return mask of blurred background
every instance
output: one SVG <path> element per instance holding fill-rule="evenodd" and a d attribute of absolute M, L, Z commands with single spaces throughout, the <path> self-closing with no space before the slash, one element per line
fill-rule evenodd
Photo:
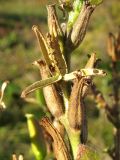
<path fill-rule="evenodd" d="M 31 29 L 34 24 L 39 25 L 44 33 L 47 31 L 47 15 L 46 4 L 51 3 L 46 0 L 0 0 L 0 85 L 5 80 L 9 80 L 10 82 L 6 90 L 4 100 L 6 104 L 7 108 L 5 111 L 0 112 L 0 159 L 3 160 L 11 159 L 12 152 L 18 154 L 22 153 L 26 160 L 33 160 L 34 158 L 30 147 L 30 143 L 25 116 L 25 113 L 33 113 L 39 118 L 41 114 L 40 109 L 40 105 L 36 104 L 31 104 L 24 101 L 19 97 L 23 89 L 28 85 L 40 79 L 39 71 L 32 65 L 33 61 L 41 58 L 41 54 L 39 50 L 39 46 L 35 36 Z M 108 74 L 107 77 L 95 80 L 97 86 L 103 93 L 107 101 L 110 103 L 109 95 L 111 92 L 111 86 L 107 87 L 111 79 L 110 68 L 110 61 L 107 55 L 107 37 L 109 32 L 117 33 L 120 22 L 120 0 L 104 0 L 103 4 L 97 7 L 91 18 L 87 32 L 86 36 L 80 47 L 72 54 L 71 65 L 71 70 L 83 68 L 87 60 L 87 55 L 93 52 L 97 52 L 97 57 L 101 59 L 100 67 L 106 70 Z M 113 141 L 112 132 L 112 126 L 107 120 L 103 111 L 101 114 L 98 109 L 94 107 L 96 103 L 89 99 L 85 102 L 89 104 L 88 114 L 89 122 L 89 138 L 91 142 L 91 146 L 96 148 L 100 154 L 102 159 L 107 160 L 111 160 L 104 152 L 103 154 L 103 149 L 110 145 L 112 145 Z M 61 21 L 65 21 L 62 18 L 62 13 L 58 9 L 58 13 Z"/>

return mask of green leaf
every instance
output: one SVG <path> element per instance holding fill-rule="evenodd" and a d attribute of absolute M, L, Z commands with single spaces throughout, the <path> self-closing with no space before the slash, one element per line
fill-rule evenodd
<path fill-rule="evenodd" d="M 51 77 L 44 80 L 37 81 L 31 85 L 26 88 L 25 87 L 25 91 L 24 89 L 21 95 L 22 99 L 23 98 L 27 97 L 25 96 L 32 92 L 40 88 L 42 88 L 51 84 L 57 82 L 62 79 L 62 76 L 61 75 L 58 75 Z"/>
<path fill-rule="evenodd" d="M 28 127 L 29 133 L 30 136 L 32 149 L 34 154 L 36 158 L 36 160 L 44 160 L 44 159 L 46 155 L 46 147 L 44 139 L 44 137 L 41 126 L 40 126 L 38 121 L 35 119 L 34 115 L 30 114 L 26 114 Z"/>

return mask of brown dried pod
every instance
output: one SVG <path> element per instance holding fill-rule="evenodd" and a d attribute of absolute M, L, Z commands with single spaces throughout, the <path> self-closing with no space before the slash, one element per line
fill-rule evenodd
<path fill-rule="evenodd" d="M 40 121 L 40 125 L 44 127 L 45 129 L 50 135 L 53 139 L 54 143 L 54 148 L 55 156 L 57 160 L 71 160 L 71 155 L 70 157 L 69 152 L 63 139 L 60 134 L 57 130 L 52 124 L 48 118 L 46 117 L 45 117 Z"/>
<path fill-rule="evenodd" d="M 56 73 L 56 72 L 61 74 L 62 75 L 66 74 L 68 72 L 67 67 L 66 61 L 60 47 L 59 41 L 58 37 L 53 37 L 48 33 L 46 37 L 47 43 L 48 43 L 49 51 L 49 56 L 51 60 L 52 61 L 53 61 L 55 69 L 55 75 Z"/>
<path fill-rule="evenodd" d="M 83 112 L 84 108 L 84 102 L 83 104 L 84 97 L 83 99 L 82 94 L 83 86 L 86 85 L 85 82 L 85 77 L 81 77 L 83 78 L 76 78 L 71 92 L 69 106 L 68 113 L 68 117 L 69 123 L 71 127 L 71 128 L 76 129 L 80 129 L 82 125 Z"/>
<path fill-rule="evenodd" d="M 47 5 L 48 17 L 48 21 L 49 33 L 52 35 L 54 35 L 54 37 L 61 36 L 63 36 L 63 33 L 60 25 L 58 19 L 56 12 L 55 4 L 51 4 L 53 5 Z"/>
<path fill-rule="evenodd" d="M 77 78 L 76 78 L 71 92 L 70 99 L 69 107 L 68 112 L 68 117 L 69 123 L 71 128 L 75 130 L 80 130 L 81 132 L 81 143 L 84 143 L 85 144 L 87 140 L 88 133 L 87 128 L 87 122 L 86 111 L 86 107 L 84 101 L 84 95 L 83 97 L 84 93 L 83 94 L 84 90 L 83 90 L 86 85 L 89 85 L 86 83 L 88 79 L 89 82 L 89 78 L 85 77 L 79 77 Z"/>
<path fill-rule="evenodd" d="M 96 55 L 96 53 L 92 53 L 85 66 L 85 69 L 90 68 L 94 68 L 97 60 Z M 84 85 L 83 88 L 82 95 L 83 97 L 87 94 L 90 84 L 91 86 L 92 81 L 92 77 L 89 76 L 89 77 L 86 84 L 89 83 L 88 85 Z"/>
<path fill-rule="evenodd" d="M 110 32 L 108 36 L 107 47 L 107 52 L 110 57 L 111 57 L 113 62 L 116 62 L 117 58 L 115 52 L 115 43 L 116 39 L 114 35 L 111 33 Z"/>
<path fill-rule="evenodd" d="M 84 1 L 82 7 L 81 11 L 72 29 L 69 33 L 68 38 L 68 46 L 71 42 L 72 44 L 72 48 L 70 49 L 74 49 L 78 47 L 82 41 L 86 33 L 86 31 L 89 21 L 90 17 L 96 6 L 95 5 L 91 5 L 90 2 L 86 1 Z"/>
<path fill-rule="evenodd" d="M 117 36 L 113 35 L 115 34 L 109 33 L 108 37 L 107 46 L 107 52 L 108 54 L 111 58 L 113 62 L 115 62 L 119 60 L 120 60 L 120 29 L 119 27 L 119 31 Z"/>
<path fill-rule="evenodd" d="M 54 117 L 59 118 L 63 113 L 63 107 L 64 109 L 63 104 L 62 98 L 61 96 L 58 92 L 55 85 L 52 84 L 52 85 L 47 86 L 43 88 L 43 91 L 45 98 L 47 106 L 51 113 Z M 48 68 L 45 62 L 41 60 L 37 60 L 39 61 L 35 61 L 35 63 L 33 64 L 35 64 L 39 67 L 42 80 L 46 79 L 46 78 L 50 77 L 49 69 Z"/>
<path fill-rule="evenodd" d="M 81 82 L 77 77 L 74 82 L 74 85 L 73 85 L 71 93 L 69 102 L 68 115 L 69 125 L 70 123 L 71 128 L 76 129 L 80 129 L 81 125 L 81 118 L 82 120 L 81 115 L 81 111 L 82 101 L 80 101 L 80 92 Z"/>

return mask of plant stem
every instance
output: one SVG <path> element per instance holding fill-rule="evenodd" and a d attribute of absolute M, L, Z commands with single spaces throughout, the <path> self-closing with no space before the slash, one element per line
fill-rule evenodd
<path fill-rule="evenodd" d="M 77 150 L 80 143 L 80 130 L 75 130 L 71 129 L 68 121 L 67 113 L 66 111 L 65 115 L 61 116 L 60 120 L 61 122 L 64 126 L 67 132 L 70 143 L 71 149 L 72 154 L 71 152 L 72 156 L 73 154 L 73 159 L 75 159 L 77 155 Z"/>

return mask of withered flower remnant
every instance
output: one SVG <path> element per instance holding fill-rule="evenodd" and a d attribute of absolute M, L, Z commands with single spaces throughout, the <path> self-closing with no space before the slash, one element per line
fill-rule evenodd
<path fill-rule="evenodd" d="M 0 109 L 5 109 L 6 107 L 6 106 L 3 100 L 4 94 L 6 88 L 8 83 L 10 82 L 7 81 L 3 82 L 3 83 L 0 90 Z"/>

